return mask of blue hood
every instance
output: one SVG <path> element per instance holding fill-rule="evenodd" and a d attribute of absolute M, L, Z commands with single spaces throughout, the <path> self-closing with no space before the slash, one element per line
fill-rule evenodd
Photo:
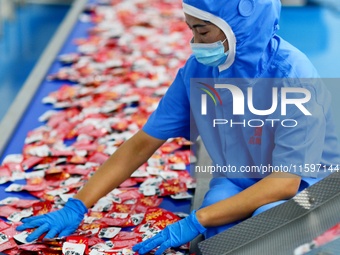
<path fill-rule="evenodd" d="M 183 8 L 184 12 L 190 15 L 203 20 L 207 20 L 218 26 L 225 34 L 228 40 L 229 46 L 229 55 L 225 63 L 219 66 L 220 72 L 227 69 L 235 77 L 255 77 L 261 74 L 266 67 L 273 53 L 273 38 L 278 28 L 278 24 L 281 8 L 281 4 L 279 0 L 183 0 Z"/>

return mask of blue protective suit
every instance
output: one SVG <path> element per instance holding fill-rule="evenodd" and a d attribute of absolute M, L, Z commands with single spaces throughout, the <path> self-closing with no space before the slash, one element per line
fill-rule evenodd
<path fill-rule="evenodd" d="M 340 164 L 340 157 L 338 141 L 336 136 L 330 106 L 330 94 L 321 83 L 316 70 L 304 54 L 277 35 L 278 24 L 281 6 L 279 0 L 183 0 L 183 12 L 203 20 L 207 20 L 218 26 L 226 35 L 229 45 L 229 54 L 226 62 L 218 67 L 203 66 L 191 55 L 184 67 L 180 69 L 174 81 L 161 101 L 157 109 L 150 117 L 143 130 L 151 136 L 161 139 L 167 139 L 171 137 L 183 137 L 194 139 L 200 135 L 213 162 L 212 166 L 231 166 L 236 172 L 228 171 L 215 173 L 202 206 L 206 206 L 231 196 L 254 184 L 261 178 L 269 174 L 263 171 L 258 172 L 240 171 L 246 166 L 256 166 L 261 170 L 263 166 L 282 167 L 290 172 L 302 176 L 302 180 L 300 190 L 316 182 L 328 173 L 324 166 Z M 235 84 L 247 98 L 250 86 L 253 90 L 253 100 L 255 109 L 269 109 L 272 104 L 273 87 L 278 89 L 278 106 L 276 110 L 267 115 L 261 116 L 254 114 L 246 106 L 243 115 L 233 114 L 233 96 L 229 89 L 210 90 L 217 83 Z M 280 108 L 282 88 L 294 88 L 296 87 L 308 90 L 311 97 L 303 106 L 312 115 L 306 115 L 294 104 L 287 105 L 284 117 Z M 208 89 L 212 97 L 206 100 L 207 113 L 202 115 L 202 88 Z M 233 224 L 207 230 L 207 238 L 233 225 Z M 295 120 L 296 127 L 286 127 L 280 122 L 285 119 Z M 227 124 L 212 126 L 215 119 L 228 121 Z M 259 208 L 257 213 L 282 202 L 279 202 Z M 302 98 L 302 94 L 297 93 L 290 95 L 294 98 Z M 265 121 L 269 119 L 276 119 L 275 123 Z M 312 171 L 311 166 L 319 170 Z M 230 125 L 232 121 L 239 124 Z M 204 84 L 211 85 L 207 88 Z"/>

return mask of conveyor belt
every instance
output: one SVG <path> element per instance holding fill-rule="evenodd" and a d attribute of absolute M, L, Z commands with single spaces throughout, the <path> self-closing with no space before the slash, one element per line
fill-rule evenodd
<path fill-rule="evenodd" d="M 59 68 L 56 58 L 60 52 L 68 52 L 73 50 L 75 46 L 71 42 L 76 35 L 83 34 L 86 29 L 75 25 L 78 20 L 79 15 L 83 10 L 87 0 L 76 0 L 73 4 L 65 18 L 42 55 L 14 101 L 0 124 L 1 135 L 0 140 L 0 159 L 2 159 L 4 155 L 11 153 L 20 153 L 26 133 L 34 127 L 38 126 L 37 117 L 32 118 L 32 111 L 35 110 L 34 105 L 39 103 L 39 107 L 41 108 L 41 101 L 34 100 L 37 96 L 38 90 L 42 88 L 42 83 L 44 83 L 47 88 L 46 82 L 43 82 L 47 72 Z M 25 113 L 28 117 L 29 121 L 23 121 Z M 56 89 L 50 86 L 46 89 L 52 91 Z M 31 112 L 31 114 L 27 114 L 27 110 Z M 42 114 L 44 110 L 38 112 Z"/>

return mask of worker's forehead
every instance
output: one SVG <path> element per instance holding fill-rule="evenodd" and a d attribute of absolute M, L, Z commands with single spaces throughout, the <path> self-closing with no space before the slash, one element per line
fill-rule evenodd
<path fill-rule="evenodd" d="M 204 24 L 205 22 L 205 21 L 190 15 L 186 13 L 184 14 L 185 16 L 185 18 L 188 23 L 190 23 L 195 22 Z"/>
<path fill-rule="evenodd" d="M 208 21 L 200 19 L 185 13 L 185 17 L 186 21 L 189 26 L 195 26 L 199 25 L 203 26 L 210 25 L 214 25 Z"/>

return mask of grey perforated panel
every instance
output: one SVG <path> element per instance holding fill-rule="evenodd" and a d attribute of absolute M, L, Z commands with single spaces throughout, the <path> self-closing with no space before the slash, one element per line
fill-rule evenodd
<path fill-rule="evenodd" d="M 204 241 L 199 243 L 199 249 L 203 255 L 217 255 L 230 254 L 255 255 L 259 254 L 264 255 L 280 255 L 293 254 L 294 249 L 301 244 L 308 242 L 328 229 L 340 221 L 340 173 L 333 173 L 333 174 L 316 184 L 308 188 L 287 202 L 245 221 L 226 231 Z"/>

